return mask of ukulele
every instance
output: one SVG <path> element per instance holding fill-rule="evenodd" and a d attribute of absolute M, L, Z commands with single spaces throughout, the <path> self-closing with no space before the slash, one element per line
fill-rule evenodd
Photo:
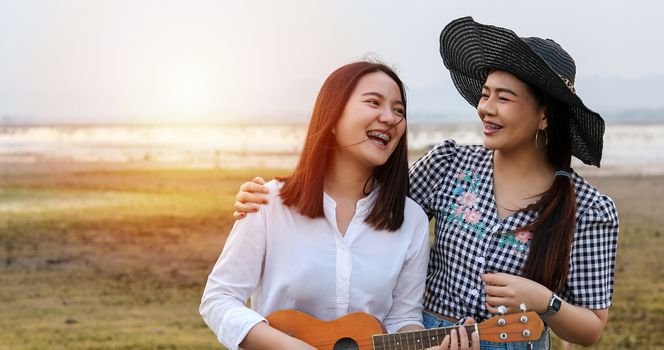
<path fill-rule="evenodd" d="M 291 310 L 280 310 L 271 314 L 266 318 L 271 326 L 281 331 L 321 350 L 384 350 L 423 349 L 439 345 L 445 336 L 454 328 L 465 327 L 470 338 L 471 332 L 477 331 L 481 340 L 502 343 L 524 341 L 535 341 L 540 338 L 544 327 L 542 320 L 535 312 L 531 311 L 514 314 L 496 316 L 477 324 L 469 325 L 464 325 L 386 334 L 383 326 L 376 318 L 366 313 L 360 312 L 352 313 L 332 321 L 322 321 L 302 312 Z"/>

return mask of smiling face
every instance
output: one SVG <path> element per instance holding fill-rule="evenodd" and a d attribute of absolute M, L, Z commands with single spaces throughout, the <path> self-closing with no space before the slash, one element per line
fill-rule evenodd
<path fill-rule="evenodd" d="M 482 96 L 477 107 L 478 113 L 483 123 L 484 145 L 488 149 L 504 151 L 525 150 L 536 150 L 535 143 L 535 136 L 538 131 L 547 127 L 547 121 L 544 108 L 537 100 L 527 85 L 512 74 L 502 71 L 493 71 L 488 76 L 482 90 Z"/>
<path fill-rule="evenodd" d="M 401 91 L 395 81 L 385 73 L 381 71 L 365 74 L 358 82 L 350 97 L 334 130 L 335 137 L 338 147 L 335 153 L 337 159 L 357 162 L 369 168 L 373 168 L 385 164 L 399 142 L 405 131 L 405 108 L 401 96 Z"/>

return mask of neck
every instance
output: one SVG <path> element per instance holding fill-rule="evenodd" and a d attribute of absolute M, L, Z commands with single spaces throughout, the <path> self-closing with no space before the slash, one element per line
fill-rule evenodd
<path fill-rule="evenodd" d="M 348 159 L 341 154 L 336 153 L 325 176 L 324 189 L 326 193 L 335 199 L 343 199 L 355 201 L 365 197 L 364 190 L 370 191 L 374 185 L 372 181 L 366 184 L 367 180 L 372 176 L 373 169 L 357 162 Z"/>
<path fill-rule="evenodd" d="M 534 177 L 539 178 L 549 178 L 553 177 L 554 168 L 548 160 L 545 152 L 541 152 L 533 147 L 532 149 L 504 151 L 506 150 L 495 150 L 493 158 L 494 174 L 504 175 L 516 179 L 521 179 Z"/>

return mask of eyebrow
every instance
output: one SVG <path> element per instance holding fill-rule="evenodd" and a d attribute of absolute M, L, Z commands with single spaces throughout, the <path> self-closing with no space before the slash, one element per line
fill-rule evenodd
<path fill-rule="evenodd" d="M 364 93 L 360 96 L 375 96 L 381 99 L 385 99 L 385 96 L 377 92 L 368 92 Z M 401 100 L 397 100 L 394 102 L 403 106 L 404 105 L 402 101 Z"/>
<path fill-rule="evenodd" d="M 500 92 L 504 92 L 509 93 L 513 95 L 518 97 L 518 95 L 513 91 L 507 88 L 499 88 L 501 87 L 497 88 L 496 87 L 495 91 Z M 485 85 L 484 84 L 483 89 L 491 90 L 490 88 Z"/>

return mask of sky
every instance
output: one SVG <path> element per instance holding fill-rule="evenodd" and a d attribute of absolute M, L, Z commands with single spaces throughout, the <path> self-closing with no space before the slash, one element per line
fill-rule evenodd
<path fill-rule="evenodd" d="M 333 1 L 291 0 L 271 1 L 75 0 L 0 0 L 0 123 L 75 123 L 165 123 L 306 122 L 321 83 L 336 67 L 363 58 L 379 59 L 395 68 L 408 87 L 409 115 L 472 118 L 474 111 L 456 92 L 438 52 L 440 30 L 451 20 L 469 14 L 482 23 L 508 27 L 521 36 L 538 36 L 555 39 L 574 57 L 577 67 L 576 90 L 588 106 L 604 115 L 631 110 L 664 110 L 664 100 L 659 93 L 664 77 L 664 27 L 660 17 L 664 10 L 664 1 L 567 0 L 545 1 L 512 0 L 436 1 L 337 0 Z"/>

